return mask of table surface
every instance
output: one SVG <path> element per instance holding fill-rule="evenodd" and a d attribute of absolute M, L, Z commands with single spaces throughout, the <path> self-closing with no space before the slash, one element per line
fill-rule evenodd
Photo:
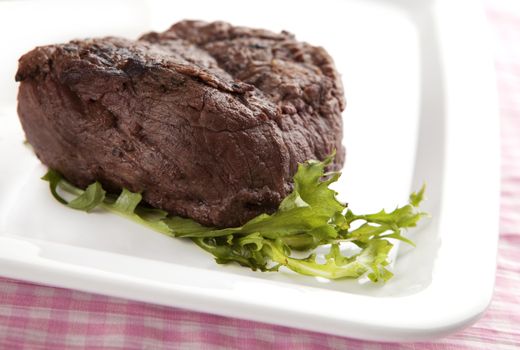
<path fill-rule="evenodd" d="M 520 3 L 515 0 L 488 0 L 485 6 L 493 40 L 500 105 L 502 147 L 502 179 L 499 254 L 494 298 L 487 312 L 475 325 L 449 337 L 432 342 L 397 344 L 366 342 L 283 327 L 159 306 L 70 290 L 36 285 L 8 279 L 0 278 L 0 349 L 181 349 L 261 349 L 272 348 L 305 349 L 437 349 L 490 349 L 499 350 L 520 349 Z"/>

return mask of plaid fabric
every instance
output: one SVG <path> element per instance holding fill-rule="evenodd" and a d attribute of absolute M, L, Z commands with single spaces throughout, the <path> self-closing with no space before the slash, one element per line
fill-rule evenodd
<path fill-rule="evenodd" d="M 299 349 L 379 349 L 383 350 L 420 349 L 452 350 L 459 349 L 520 349 L 520 10 L 516 14 L 510 11 L 515 1 L 501 0 L 488 7 L 488 17 L 492 25 L 496 46 L 496 65 L 501 108 L 502 136 L 502 183 L 501 220 L 498 267 L 494 299 L 486 315 L 473 326 L 452 336 L 435 342 L 407 344 L 387 344 L 360 341 L 282 327 L 130 301 L 63 289 L 46 287 L 7 279 L 0 279 L 0 349 L 201 349 L 261 349 L 276 348 Z"/>

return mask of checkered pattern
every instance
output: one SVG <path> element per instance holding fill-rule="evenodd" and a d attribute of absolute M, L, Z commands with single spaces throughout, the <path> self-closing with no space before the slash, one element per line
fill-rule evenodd
<path fill-rule="evenodd" d="M 520 10 L 516 14 L 510 11 L 516 0 L 500 0 L 488 5 L 488 14 L 496 41 L 496 64 L 500 97 L 502 130 L 502 183 L 501 220 L 498 267 L 494 299 L 487 313 L 477 324 L 454 335 L 436 342 L 405 344 L 390 344 L 365 342 L 293 329 L 199 313 L 68 290 L 41 286 L 0 278 L 0 349 L 202 349 L 267 349 L 271 348 L 292 349 L 376 349 L 387 350 L 418 349 L 452 350 L 459 349 L 492 349 L 505 350 L 520 349 Z"/>

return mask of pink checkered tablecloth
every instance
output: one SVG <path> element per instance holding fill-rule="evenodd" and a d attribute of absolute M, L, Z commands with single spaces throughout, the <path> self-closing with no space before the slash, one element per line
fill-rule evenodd
<path fill-rule="evenodd" d="M 520 349 L 520 6 L 516 6 L 515 0 L 488 0 L 487 13 L 493 34 L 501 112 L 502 152 L 502 181 L 499 255 L 494 299 L 488 311 L 475 325 L 449 337 L 434 342 L 403 344 L 390 344 L 359 341 L 289 328 L 153 305 L 70 290 L 42 286 L 0 278 L 0 349 L 201 349 L 265 349 L 272 348 L 305 349 L 378 349 L 384 350 L 417 349 L 484 349 L 499 350 Z"/>

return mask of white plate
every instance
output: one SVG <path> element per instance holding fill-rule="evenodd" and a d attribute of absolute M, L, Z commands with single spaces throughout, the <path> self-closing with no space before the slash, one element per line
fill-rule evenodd
<path fill-rule="evenodd" d="M 125 16 L 108 24 L 103 21 L 92 30 L 89 12 L 96 6 L 51 2 L 56 7 L 45 16 L 46 23 L 52 22 L 48 16 L 56 16 L 55 26 L 32 37 L 25 21 L 19 24 L 13 20 L 28 2 L 0 3 L 0 21 L 18 40 L 11 38 L 11 51 L 2 53 L 4 62 L 0 85 L 4 99 L 0 122 L 0 274 L 8 277 L 224 315 L 279 324 L 363 339 L 398 341 L 426 339 L 445 335 L 469 324 L 478 318 L 490 301 L 493 288 L 498 227 L 499 165 L 499 136 L 492 64 L 485 47 L 486 35 L 482 13 L 469 1 L 330 1 L 319 8 L 311 1 L 283 2 L 272 0 L 242 11 L 230 2 L 185 2 L 181 8 L 154 1 L 148 3 L 132 2 Z M 168 238 L 111 215 L 81 213 L 63 207 L 50 196 L 47 184 L 38 179 L 46 170 L 22 143 L 23 138 L 13 106 L 16 86 L 12 83 L 17 57 L 34 45 L 63 40 L 63 29 L 71 26 L 58 20 L 77 10 L 79 5 L 85 12 L 68 36 L 85 36 L 89 29 L 97 35 L 114 33 L 134 36 L 147 25 L 141 24 L 138 29 L 129 25 L 144 11 L 151 28 L 159 30 L 182 18 L 224 19 L 239 24 L 296 32 L 298 38 L 326 47 L 335 59 L 344 79 L 348 102 L 345 118 L 345 143 L 349 153 L 344 175 L 338 188 L 353 210 L 374 211 L 404 203 L 410 191 L 427 182 L 428 200 L 424 207 L 433 217 L 409 234 L 417 244 L 416 250 L 402 247 L 394 267 L 395 277 L 383 286 L 348 280 L 331 282 L 285 273 L 256 273 L 240 267 L 216 265 L 210 256 L 188 241 Z M 40 17 L 34 16 L 34 28 L 39 28 Z"/>

